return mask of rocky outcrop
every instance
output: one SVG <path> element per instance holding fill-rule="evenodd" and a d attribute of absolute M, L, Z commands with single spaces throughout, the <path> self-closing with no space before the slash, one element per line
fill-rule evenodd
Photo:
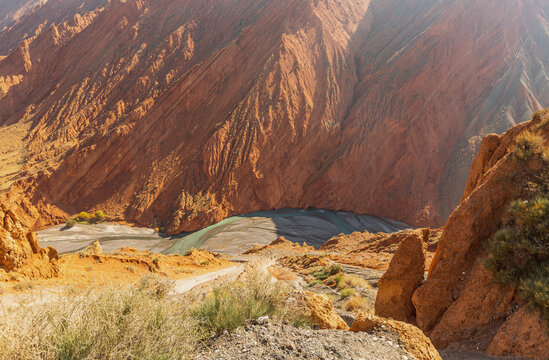
<path fill-rule="evenodd" d="M 496 284 L 483 265 L 488 256 L 484 247 L 485 242 L 502 226 L 502 221 L 512 200 L 527 196 L 533 180 L 545 181 L 546 166 L 539 155 L 526 162 L 513 160 L 511 152 L 515 149 L 515 140 L 520 133 L 529 130 L 539 132 L 545 140 L 549 139 L 549 110 L 537 114 L 532 121 L 516 126 L 501 136 L 491 135 L 486 138 L 473 165 L 462 201 L 449 218 L 441 237 L 426 280 L 413 294 L 412 299 L 418 327 L 425 331 L 437 347 L 444 348 L 450 345 L 470 350 L 479 350 L 494 355 L 512 355 L 535 359 L 547 359 L 549 335 L 547 325 L 539 320 L 537 313 L 527 313 L 525 304 L 514 289 Z M 400 301 L 401 311 L 409 315 L 409 303 L 407 293 Z M 422 267 L 422 258 L 418 257 L 416 267 Z"/>
<path fill-rule="evenodd" d="M 406 349 L 418 360 L 442 360 L 438 352 L 431 342 L 420 329 L 412 325 L 402 322 L 384 318 L 370 314 L 360 314 L 352 324 L 350 330 L 354 332 L 362 332 L 360 331 L 370 332 L 378 328 L 383 327 L 397 333 L 404 344 Z"/>
<path fill-rule="evenodd" d="M 164 227 L 168 233 L 195 230 L 235 214 L 270 208 L 329 208 L 381 215 L 416 225 L 440 225 L 458 201 L 481 134 L 500 133 L 526 117 L 549 97 L 546 61 L 549 49 L 546 0 L 468 0 L 458 1 L 344 0 L 336 2 L 325 0 L 227 0 L 219 7 L 217 1 L 167 0 L 49 0 L 45 2 L 26 1 L 20 12 L 5 4 L 8 18 L 0 30 L 0 125 L 4 139 L 14 146 L 0 150 L 0 189 L 16 180 L 12 190 L 20 199 L 28 198 L 29 225 L 40 227 L 60 221 L 60 215 L 101 208 L 114 216 L 147 226 Z"/>
<path fill-rule="evenodd" d="M 316 294 L 312 292 L 305 292 L 303 299 L 308 310 L 310 318 L 312 319 L 315 325 L 322 329 L 330 329 L 347 330 L 350 328 L 347 324 L 334 310 L 332 301 L 326 296 L 322 294 Z"/>
<path fill-rule="evenodd" d="M 332 237 L 318 249 L 326 252 L 329 257 L 334 261 L 341 263 L 357 266 L 381 270 L 387 270 L 392 259 L 401 244 L 411 236 L 417 236 L 422 237 L 424 232 L 427 236 L 425 240 L 425 265 L 427 269 L 430 265 L 433 257 L 439 240 L 442 233 L 442 229 L 429 229 L 425 228 L 416 230 L 405 230 L 390 234 L 383 233 L 355 232 L 348 235 L 342 234 Z M 402 261 L 407 261 L 403 257 Z"/>
<path fill-rule="evenodd" d="M 539 317 L 537 313 L 529 311 L 523 307 L 511 315 L 499 329 L 491 341 L 487 349 L 487 353 L 492 356 L 497 357 L 509 355 L 518 357 L 527 355 L 539 359 L 545 359 L 549 358 L 549 337 L 542 334 L 549 334 L 549 328 Z"/>
<path fill-rule="evenodd" d="M 78 253 L 82 255 L 83 256 L 96 255 L 100 255 L 104 252 L 98 240 L 96 240 L 90 245 L 85 248 Z"/>
<path fill-rule="evenodd" d="M 304 241 L 302 245 L 297 243 L 290 241 L 283 236 L 280 236 L 269 244 L 267 245 L 257 245 L 250 249 L 244 252 L 245 255 L 256 254 L 270 255 L 272 254 L 279 253 L 277 254 L 290 253 L 297 254 L 310 252 L 315 250 L 315 248 L 306 244 Z"/>
<path fill-rule="evenodd" d="M 424 277 L 426 257 L 426 246 L 429 236 L 429 229 L 417 230 L 409 234 L 402 242 L 399 246 L 392 259 L 388 269 L 381 278 L 378 283 L 378 291 L 375 303 L 375 311 L 376 315 L 410 323 L 415 323 L 415 309 L 412 303 L 412 296 L 414 292 L 423 281 Z"/>
<path fill-rule="evenodd" d="M 59 268 L 57 263 L 58 255 L 56 250 L 50 247 L 44 249 L 40 248 L 37 235 L 24 229 L 13 212 L 6 209 L 0 203 L 0 280 L 20 279 L 20 276 L 33 279 L 38 278 L 50 278 L 59 275 Z"/>

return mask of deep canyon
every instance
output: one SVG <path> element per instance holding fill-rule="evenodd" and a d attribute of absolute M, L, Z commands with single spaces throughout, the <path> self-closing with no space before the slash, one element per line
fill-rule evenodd
<path fill-rule="evenodd" d="M 194 1 L 150 0 L 51 0 L 20 2 L 1 0 L 0 39 L 0 130 L 4 139 L 0 148 L 0 184 L 7 204 L 22 203 L 19 219 L 36 229 L 61 222 L 70 214 L 89 209 L 103 209 L 115 217 L 174 233 L 196 230 L 231 216 L 259 210 L 314 207 L 383 216 L 417 226 L 441 226 L 459 201 L 472 160 L 485 133 L 500 133 L 529 118 L 532 112 L 549 103 L 549 79 L 546 68 L 549 57 L 548 3 L 541 0 L 372 1 L 206 0 Z"/>

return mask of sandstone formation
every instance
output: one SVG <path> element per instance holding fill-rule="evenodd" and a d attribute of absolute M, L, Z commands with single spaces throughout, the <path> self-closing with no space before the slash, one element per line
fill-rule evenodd
<path fill-rule="evenodd" d="M 300 254 L 315 251 L 315 248 L 306 244 L 304 241 L 302 245 L 288 240 L 283 236 L 280 236 L 269 244 L 267 245 L 257 245 L 243 253 L 246 255 L 254 254 L 273 255 L 276 253 L 281 254 L 279 253 Z"/>
<path fill-rule="evenodd" d="M 380 233 L 372 234 L 368 232 L 356 232 L 349 235 L 341 234 L 332 238 L 320 247 L 319 250 L 325 251 L 332 260 L 340 263 L 382 270 L 387 270 L 392 259 L 400 245 L 411 236 L 418 236 L 423 239 L 423 232 L 428 237 L 424 239 L 426 248 L 425 259 L 425 265 L 426 269 L 429 267 L 439 240 L 442 233 L 441 229 L 426 229 L 413 230 L 405 230 L 391 234 Z"/>
<path fill-rule="evenodd" d="M 305 292 L 304 297 L 304 301 L 308 310 L 309 310 L 310 316 L 314 323 L 321 329 L 328 329 L 347 330 L 350 328 L 347 324 L 334 310 L 332 301 L 326 296 L 322 294 L 316 294 L 312 292 Z"/>
<path fill-rule="evenodd" d="M 83 256 L 94 255 L 99 255 L 103 253 L 103 250 L 99 242 L 100 241 L 96 241 L 79 252 L 79 254 Z"/>
<path fill-rule="evenodd" d="M 431 342 L 420 329 L 412 325 L 394 320 L 382 318 L 378 316 L 370 314 L 360 314 L 355 320 L 351 326 L 350 330 L 354 332 L 359 332 L 361 331 L 370 332 L 383 326 L 397 332 L 405 345 L 407 350 L 419 360 L 442 360 L 438 352 Z"/>
<path fill-rule="evenodd" d="M 0 267 L 0 282 L 5 280 L 9 282 L 4 287 L 0 286 L 0 290 L 13 288 L 17 288 L 17 281 L 25 278 L 31 280 L 24 282 L 31 284 L 34 288 L 51 289 L 68 286 L 74 286 L 80 288 L 117 284 L 129 284 L 134 283 L 145 277 L 161 277 L 170 280 L 179 280 L 202 275 L 231 267 L 236 265 L 218 254 L 200 250 L 193 250 L 184 255 L 167 255 L 145 251 L 141 251 L 127 247 L 111 252 L 99 252 L 99 248 L 91 249 L 96 251 L 61 254 L 57 260 L 53 261 L 57 276 L 45 279 L 43 273 L 35 276 L 28 276 L 19 272 L 13 272 L 5 273 Z M 38 264 L 37 259 L 31 265 Z"/>
<path fill-rule="evenodd" d="M 318 207 L 381 215 L 415 225 L 440 225 L 457 203 L 481 135 L 491 132 L 501 133 L 549 100 L 547 69 L 549 38 L 546 29 L 549 7 L 545 0 L 461 0 L 452 2 L 416 0 L 296 0 L 204 0 L 48 0 L 17 2 L 2 0 L 0 7 L 8 15 L 0 21 L 0 188 L 12 190 L 11 201 L 27 203 L 20 217 L 36 228 L 61 221 L 62 216 L 101 208 L 113 216 L 164 229 L 169 233 L 198 229 L 231 215 L 262 209 Z"/>
<path fill-rule="evenodd" d="M 37 235 L 24 229 L 13 212 L 6 209 L 0 204 L 0 281 L 4 280 L 17 279 L 23 277 L 32 279 L 37 278 L 51 278 L 59 275 L 59 268 L 57 263 L 58 255 L 56 250 L 50 247 L 44 249 L 40 248 Z"/>
<path fill-rule="evenodd" d="M 445 226 L 426 280 L 414 293 L 410 302 L 407 294 L 400 299 L 400 312 L 408 314 L 413 303 L 418 327 L 425 331 L 438 348 L 444 348 L 450 345 L 471 350 L 481 350 L 497 356 L 506 354 L 535 359 L 547 359 L 549 355 L 549 330 L 546 324 L 540 321 L 537 313 L 527 313 L 525 304 L 514 289 L 496 284 L 483 265 L 488 256 L 483 244 L 502 226 L 502 221 L 512 200 L 528 196 L 532 179 L 545 182 L 546 165 L 538 154 L 527 162 L 514 160 L 511 153 L 515 148 L 515 140 L 520 133 L 529 130 L 539 132 L 547 143 L 549 138 L 549 109 L 536 114 L 532 121 L 516 126 L 501 136 L 493 135 L 486 137 L 474 162 L 461 203 L 452 214 Z M 423 266 L 421 256 L 417 257 L 417 269 Z"/>
<path fill-rule="evenodd" d="M 104 281 L 115 279 L 129 275 L 133 278 L 153 273 L 172 278 L 185 277 L 197 270 L 216 268 L 223 268 L 231 265 L 230 261 L 220 257 L 216 254 L 201 250 L 191 249 L 184 255 L 167 255 L 145 251 L 139 251 L 133 248 L 123 248 L 111 253 L 103 253 L 100 244 L 96 242 L 79 253 L 73 254 L 65 254 L 60 257 L 60 265 L 63 270 L 63 281 L 71 279 L 78 281 L 79 277 L 86 277 L 79 274 L 79 270 L 92 264 L 95 273 L 100 274 Z"/>
<path fill-rule="evenodd" d="M 429 235 L 429 229 L 423 231 L 417 230 L 409 234 L 396 251 L 387 270 L 378 282 L 378 292 L 375 304 L 375 311 L 376 315 L 410 323 L 415 323 L 415 309 L 412 303 L 412 296 L 417 287 L 422 284 L 424 278 L 426 254 L 425 248 Z"/>

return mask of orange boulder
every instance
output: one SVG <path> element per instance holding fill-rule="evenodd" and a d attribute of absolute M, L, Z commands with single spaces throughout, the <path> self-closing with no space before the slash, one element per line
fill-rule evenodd
<path fill-rule="evenodd" d="M 426 255 L 425 247 L 429 236 L 429 229 L 425 229 L 412 232 L 403 240 L 391 261 L 389 268 L 380 279 L 378 283 L 378 292 L 375 304 L 375 311 L 376 315 L 410 323 L 415 323 L 415 309 L 412 303 L 412 297 L 413 293 L 422 282 L 424 278 Z"/>
<path fill-rule="evenodd" d="M 438 352 L 431 342 L 420 329 L 410 324 L 385 318 L 370 314 L 360 314 L 355 320 L 351 326 L 350 330 L 354 332 L 369 332 L 377 328 L 384 328 L 390 331 L 396 332 L 399 336 L 404 344 L 405 348 L 418 360 L 442 360 Z"/>
<path fill-rule="evenodd" d="M 324 295 L 310 292 L 306 292 L 304 298 L 305 303 L 315 324 L 322 329 L 330 329 L 347 330 L 350 328 L 346 323 L 334 310 L 332 301 Z"/>

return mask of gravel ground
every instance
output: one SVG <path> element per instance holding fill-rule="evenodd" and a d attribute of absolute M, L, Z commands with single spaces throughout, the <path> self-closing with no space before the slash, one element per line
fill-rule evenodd
<path fill-rule="evenodd" d="M 514 357 L 508 357 L 496 358 L 490 357 L 484 354 L 468 352 L 457 351 L 451 350 L 438 350 L 443 360 L 527 360 Z"/>
<path fill-rule="evenodd" d="M 226 333 L 212 340 L 210 347 L 201 351 L 194 359 L 200 360 L 213 359 L 219 360 L 228 359 L 255 359 L 273 360 L 294 359 L 327 360 L 337 359 L 362 360 L 405 360 L 414 358 L 402 346 L 398 336 L 387 331 L 382 331 L 374 333 L 356 333 L 334 330 L 314 330 L 279 324 L 268 324 L 264 325 L 252 325 L 238 329 L 232 333 Z"/>

